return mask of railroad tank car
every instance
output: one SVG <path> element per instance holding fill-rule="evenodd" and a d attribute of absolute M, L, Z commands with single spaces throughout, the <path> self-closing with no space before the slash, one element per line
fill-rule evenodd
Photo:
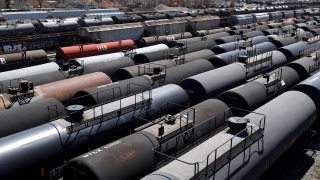
<path fill-rule="evenodd" d="M 247 78 L 246 68 L 245 68 L 244 64 L 238 63 L 234 63 L 229 65 L 216 69 L 206 72 L 193 76 L 187 78 L 181 81 L 179 85 L 188 92 L 189 96 L 193 103 L 200 102 L 205 99 L 215 97 L 224 91 L 244 83 Z"/>
<path fill-rule="evenodd" d="M 39 65 L 23 68 L 9 71 L 3 72 L 0 73 L 0 82 L 7 80 L 17 79 L 19 78 L 23 78 L 27 76 L 37 75 L 51 72 L 55 72 L 59 70 L 60 69 L 59 65 L 53 62 L 49 62 L 51 63 L 47 63 Z"/>
<path fill-rule="evenodd" d="M 126 56 L 126 54 L 122 52 L 118 52 L 114 53 L 99 55 L 86 57 L 73 59 L 76 61 L 80 64 L 84 66 L 91 64 L 103 62 L 106 62 L 116 60 L 125 56 Z"/>
<path fill-rule="evenodd" d="M 196 36 L 204 36 L 212 34 L 214 34 L 222 32 L 227 32 L 231 30 L 229 27 L 222 27 L 224 28 L 211 29 L 203 30 L 199 30 L 195 32 Z"/>
<path fill-rule="evenodd" d="M 141 18 L 142 17 L 144 21 L 153 20 L 166 19 L 168 18 L 166 14 L 158 13 L 155 13 L 151 14 L 140 14 Z"/>
<path fill-rule="evenodd" d="M 167 152 L 173 148 L 180 149 L 187 145 L 189 138 L 182 138 L 179 140 L 179 144 L 172 143 L 169 139 L 180 133 L 181 137 L 194 129 L 194 141 L 200 139 L 224 123 L 224 113 L 228 108 L 224 103 L 216 99 L 209 99 L 205 101 L 189 108 L 172 116 L 177 120 L 170 124 L 161 118 L 153 124 L 145 127 L 139 131 L 133 134 L 91 151 L 75 158 L 70 161 L 66 167 L 64 178 L 67 180 L 76 179 L 80 180 L 89 179 L 95 180 L 100 179 L 137 179 L 151 170 L 157 155 L 152 149 L 171 146 L 168 149 L 162 148 L 162 152 Z M 184 133 L 179 127 L 179 117 L 184 117 L 190 121 L 193 120 L 194 124 L 192 128 L 185 128 L 184 124 L 181 128 L 186 129 Z M 161 122 L 165 128 L 162 141 L 156 132 L 160 126 Z M 131 156 L 127 159 L 123 159 L 121 154 L 127 154 L 133 151 L 135 152 L 135 156 Z M 135 167 L 133 170 L 123 174 L 123 170 L 129 167 Z M 216 124 L 211 121 L 215 117 Z M 111 163 L 114 159 L 117 163 Z M 137 164 L 142 164 L 142 166 L 137 166 Z M 101 153 L 94 153 L 98 151 Z"/>
<path fill-rule="evenodd" d="M 21 80 L 18 87 L 14 87 L 8 88 L 8 93 L 4 94 L 1 94 L 1 98 L 0 109 L 3 110 L 13 106 L 14 105 L 20 105 L 25 103 L 29 103 L 32 101 L 36 101 L 42 98 L 54 98 L 66 104 L 70 100 L 71 100 L 75 93 L 83 89 L 99 86 L 111 83 L 112 81 L 107 75 L 101 72 L 96 72 L 88 74 L 58 81 L 40 85 L 34 87 L 33 83 L 26 80 Z"/>
<path fill-rule="evenodd" d="M 112 16 L 112 18 L 114 22 L 114 24 L 121 24 L 128 23 L 143 22 L 143 18 L 141 16 L 134 14 L 130 15 L 129 17 L 129 15 L 121 16 Z"/>
<path fill-rule="evenodd" d="M 264 32 L 263 31 L 270 29 L 267 25 L 259 25 L 255 27 L 256 30 Z"/>
<path fill-rule="evenodd" d="M 261 77 L 245 84 L 224 92 L 220 96 L 219 94 L 219 99 L 226 103 L 230 107 L 242 109 L 252 111 L 268 101 L 269 100 L 283 92 L 288 90 L 296 84 L 300 82 L 300 78 L 298 73 L 293 69 L 289 67 L 284 66 L 273 71 L 267 74 L 264 74 L 264 77 Z"/>
<path fill-rule="evenodd" d="M 110 17 L 97 17 L 95 18 L 83 18 L 79 20 L 79 26 L 81 27 L 98 26 L 105 25 L 109 25 L 114 24 L 113 19 Z"/>
<path fill-rule="evenodd" d="M 319 97 L 320 87 L 320 74 L 319 72 L 306 79 L 291 89 L 302 92 L 308 95 L 314 102 L 315 103 L 318 110 L 318 114 L 320 114 L 319 112 L 320 106 L 319 100 L 320 96 Z"/>
<path fill-rule="evenodd" d="M 303 80 L 307 78 L 310 74 L 318 69 L 318 62 L 313 59 L 313 57 L 306 56 L 301 58 L 300 58 L 285 65 L 289 67 L 290 67 L 298 72 L 300 79 Z"/>
<path fill-rule="evenodd" d="M 143 178 L 143 180 L 156 179 L 191 179 L 197 177 L 203 177 L 221 179 L 258 179 L 263 172 L 292 145 L 294 141 L 306 131 L 316 119 L 316 114 L 317 110 L 315 105 L 311 98 L 305 94 L 297 91 L 290 91 L 283 94 L 244 117 L 230 117 L 230 121 L 238 119 L 243 122 L 245 118 L 251 121 L 245 125 L 243 132 L 248 131 L 252 128 L 255 133 L 248 133 L 242 137 L 242 133 L 237 134 L 231 128 L 226 128 L 211 138 L 163 167 Z M 245 148 L 236 145 L 244 144 L 246 137 L 256 137 L 250 144 L 246 144 Z M 225 154 L 231 150 L 239 150 L 238 152 L 232 151 L 232 155 L 231 160 L 225 160 L 230 156 Z M 197 171 L 194 167 L 195 162 L 199 162 Z M 231 140 L 232 139 L 233 144 L 230 146 Z M 217 156 L 213 155 L 218 151 Z M 225 143 L 225 147 L 220 145 Z M 217 159 L 222 160 L 217 163 Z"/>
<path fill-rule="evenodd" d="M 203 49 L 205 50 L 198 51 L 191 53 L 183 55 L 171 55 L 165 59 L 157 61 L 148 61 L 152 63 L 149 63 L 141 64 L 129 67 L 126 67 L 118 70 L 115 74 L 118 80 L 122 80 L 134 77 L 143 75 L 147 73 L 152 69 L 155 67 L 165 68 L 169 68 L 176 65 L 180 65 L 186 63 L 200 59 L 205 59 L 205 60 L 212 56 L 214 54 L 211 50 L 207 49 Z"/>
<path fill-rule="evenodd" d="M 229 51 L 233 51 L 237 49 L 241 48 L 242 44 L 245 45 L 247 44 L 250 45 L 255 45 L 264 42 L 269 42 L 269 41 L 268 37 L 264 36 L 256 36 L 258 37 L 254 37 L 246 41 L 242 41 L 226 43 L 222 44 L 216 45 L 211 48 L 212 50 L 215 54 L 219 54 L 224 53 Z M 249 44 L 247 43 L 251 43 Z"/>
<path fill-rule="evenodd" d="M 87 109 L 83 113 L 82 117 L 70 115 L 64 118 L 60 119 L 5 137 L 0 139 L 0 152 L 2 157 L 6 157 L 0 159 L 0 163 L 3 167 L 0 171 L 0 177 L 4 179 L 16 176 L 25 177 L 24 175 L 36 171 L 39 167 L 44 166 L 50 162 L 54 164 L 59 164 L 84 152 L 93 144 L 100 145 L 104 144 L 108 142 L 107 137 L 111 138 L 115 133 L 123 133 L 129 129 L 144 122 L 134 122 L 134 117 L 136 113 L 142 113 L 153 108 L 153 115 L 147 114 L 141 116 L 147 119 L 153 117 L 155 118 L 163 116 L 168 111 L 163 111 L 162 105 L 170 102 L 176 104 L 186 104 L 188 100 L 188 96 L 182 88 L 176 85 L 170 84 L 135 96 L 131 96 L 124 99 L 125 103 L 119 109 L 119 101 Z M 79 127 L 71 122 L 76 120 L 81 121 L 83 126 L 86 122 L 91 123 L 86 126 Z M 24 160 L 19 163 L 7 163 L 18 161 L 22 156 Z M 116 113 L 124 109 L 121 114 Z M 137 98 L 141 99 L 137 104 Z M 102 116 L 109 113 L 110 116 Z"/>
<path fill-rule="evenodd" d="M 136 54 L 133 58 L 133 62 L 134 60 L 135 64 L 141 64 L 156 61 L 165 59 L 169 59 L 168 58 L 170 54 L 177 55 L 181 53 L 182 49 L 176 48 L 168 48 L 170 49 L 165 49 L 153 52 L 151 52 Z"/>
<path fill-rule="evenodd" d="M 272 51 L 248 59 L 246 64 L 236 62 L 219 68 L 190 77 L 185 79 L 180 82 L 180 86 L 184 88 L 188 93 L 191 100 L 195 102 L 199 102 L 207 98 L 217 97 L 220 93 L 244 83 L 248 79 L 256 75 L 269 71 L 275 67 L 278 67 L 288 62 L 287 61 L 286 56 L 282 53 L 278 51 Z"/>
<path fill-rule="evenodd" d="M 227 65 L 237 61 L 242 61 L 241 59 L 239 60 L 239 58 L 243 58 L 254 57 L 258 56 L 260 57 L 258 59 L 263 57 L 266 56 L 265 52 L 276 50 L 277 48 L 273 43 L 269 42 L 262 42 L 264 43 L 257 44 L 253 46 L 248 48 L 247 50 L 243 50 L 243 49 L 226 52 L 224 53 L 211 56 L 208 60 L 216 67 L 219 67 Z M 249 62 L 253 60 L 249 59 L 251 60 L 246 60 L 244 61 Z M 260 56 L 259 55 L 261 54 L 264 54 Z"/>
<path fill-rule="evenodd" d="M 81 60 L 71 60 L 69 65 L 72 72 L 73 65 L 77 67 L 76 68 L 75 70 L 79 70 L 78 69 L 82 72 L 79 74 L 87 74 L 95 72 L 102 72 L 106 74 L 114 81 L 118 80 L 115 75 L 116 71 L 117 71 L 122 68 L 129 67 L 134 65 L 134 63 L 132 59 L 128 57 L 122 57 L 120 58 L 115 60 L 104 62 L 100 62 L 89 64 L 83 65 Z"/>
<path fill-rule="evenodd" d="M 74 96 L 72 104 L 79 104 L 87 106 L 90 106 L 110 101 L 116 98 L 129 95 L 130 94 L 142 92 L 155 87 L 164 85 L 172 83 L 177 84 L 185 78 L 204 72 L 211 70 L 214 68 L 211 63 L 206 60 L 197 60 L 188 63 L 166 69 L 165 70 L 163 78 L 158 80 L 152 78 L 153 75 L 149 76 L 149 75 L 138 76 L 133 78 L 124 80 L 114 83 L 107 85 L 94 88 L 87 89 L 77 92 Z M 94 95 L 100 92 L 99 96 Z"/>
<path fill-rule="evenodd" d="M 35 86 L 57 81 L 65 79 L 69 77 L 68 73 L 57 69 L 56 71 L 48 72 L 49 73 L 44 72 L 39 74 L 27 76 L 20 77 L 20 78 L 5 80 L 0 82 L 0 87 L 1 85 L 0 92 L 1 94 L 8 93 L 9 87 L 19 87 L 21 79 L 22 80 L 27 80 L 30 82 L 32 82 L 33 86 Z"/>
<path fill-rule="evenodd" d="M 271 41 L 271 42 L 277 46 L 277 48 L 284 47 L 288 45 L 293 44 L 298 42 L 298 38 L 292 37 L 286 37 L 282 38 L 274 38 L 276 39 L 272 38 Z M 270 36 L 269 37 L 270 39 Z"/>
<path fill-rule="evenodd" d="M 79 26 L 77 21 L 73 20 L 67 20 L 65 21 L 61 21 L 45 22 L 41 22 L 39 26 L 39 29 L 37 29 L 38 32 L 43 33 L 63 32 L 66 31 L 77 31 Z"/>
<path fill-rule="evenodd" d="M 6 71 L 33 66 L 42 64 L 50 62 L 45 51 L 43 50 L 34 50 L 32 51 L 28 51 L 20 53 L 5 54 L 1 55 L 0 56 L 0 72 Z M 24 53 L 25 53 L 25 55 L 21 54 Z"/>
<path fill-rule="evenodd" d="M 161 36 L 143 37 L 138 41 L 138 47 L 144 47 L 161 43 L 163 43 L 171 47 L 175 46 L 176 45 L 175 40 L 180 39 L 189 38 L 193 37 L 191 33 L 187 32 L 182 32 L 184 33 L 174 34 L 167 35 Z"/>
<path fill-rule="evenodd" d="M 10 109 L 4 111 L 0 111 L 0 123 L 1 121 L 0 136 L 1 138 L 21 131 L 35 127 L 42 124 L 48 123 L 49 121 L 65 115 L 66 115 L 65 109 L 61 102 L 55 99 L 51 98 L 45 99 L 40 99 L 34 102 Z M 53 111 L 49 112 L 48 109 L 49 107 L 54 108 L 58 111 L 53 113 Z"/>
<path fill-rule="evenodd" d="M 155 68 L 159 68 L 164 69 L 172 67 L 176 65 L 177 65 L 175 61 L 170 59 L 164 59 L 166 60 L 162 60 L 151 62 L 153 63 L 148 63 L 136 65 L 131 66 L 122 68 L 116 71 L 115 74 L 117 80 L 123 80 L 131 78 L 138 76 L 144 75 L 148 73 Z"/>
<path fill-rule="evenodd" d="M 72 59 L 91 56 L 106 54 L 117 52 L 119 51 L 132 49 L 135 45 L 134 41 L 129 39 L 127 40 L 123 40 L 111 42 L 95 44 L 81 45 L 65 47 L 58 48 L 56 52 L 56 57 L 58 60 L 62 60 L 66 61 Z"/>
<path fill-rule="evenodd" d="M 79 76 L 63 80 L 50 83 L 41 85 L 34 87 L 34 89 L 35 95 L 40 96 L 47 98 L 49 97 L 58 99 L 62 102 L 65 102 L 71 100 L 75 93 L 79 91 L 80 90 L 98 86 L 107 84 L 112 83 L 112 80 L 105 74 L 101 72 L 96 72 L 88 74 Z"/>
<path fill-rule="evenodd" d="M 101 26 L 87 27 L 80 27 L 79 30 L 79 36 L 88 41 L 89 42 L 96 42 L 98 38 L 101 42 L 106 42 L 118 40 L 123 40 L 127 39 L 138 40 L 141 36 L 145 29 L 143 24 L 141 23 L 128 23 L 126 24 L 118 24 Z"/>
<path fill-rule="evenodd" d="M 35 27 L 30 23 L 24 23 L 22 24 L 18 23 L 14 23 L 16 24 L 12 24 L 0 25 L 0 35 L 4 37 L 9 36 L 26 35 L 30 35 L 35 33 Z"/>
<path fill-rule="evenodd" d="M 284 25 L 283 24 L 282 22 L 273 22 L 275 23 L 270 23 L 266 25 L 269 26 L 271 28 L 280 28 Z"/>
<path fill-rule="evenodd" d="M 242 35 L 225 36 L 225 37 L 218 38 L 215 40 L 217 44 L 221 44 L 233 42 L 238 40 L 239 38 L 239 41 L 242 37 L 251 38 L 259 36 L 264 36 L 264 33 L 261 31 L 253 31 L 245 32 L 241 31 L 243 32 Z"/>
<path fill-rule="evenodd" d="M 169 59 L 170 57 L 168 56 L 171 56 L 171 58 L 179 58 L 177 57 L 184 58 L 184 62 L 188 62 L 194 59 L 208 59 L 209 56 L 214 54 L 211 50 L 201 47 L 207 47 L 211 46 L 212 43 L 200 43 L 203 44 L 198 46 L 199 43 L 196 43 L 188 46 L 188 45 L 181 48 L 172 48 L 164 50 L 153 52 L 138 54 L 134 56 L 133 61 L 137 64 L 152 62 L 159 60 Z M 197 50 L 199 49 L 204 49 L 202 50 Z"/>
<path fill-rule="evenodd" d="M 299 41 L 299 42 L 282 47 L 277 50 L 281 52 L 287 57 L 287 61 L 290 62 L 298 58 L 304 49 L 305 50 L 310 48 L 314 45 L 308 44 L 308 42 L 303 41 Z"/>

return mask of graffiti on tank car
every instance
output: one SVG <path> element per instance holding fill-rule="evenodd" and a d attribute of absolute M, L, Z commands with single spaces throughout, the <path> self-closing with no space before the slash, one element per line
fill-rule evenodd
<path fill-rule="evenodd" d="M 109 48 L 105 45 L 97 45 L 98 52 L 99 51 L 107 51 L 108 49 Z"/>

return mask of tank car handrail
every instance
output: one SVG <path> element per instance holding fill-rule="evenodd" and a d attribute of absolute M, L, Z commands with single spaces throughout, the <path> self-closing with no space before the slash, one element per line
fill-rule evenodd
<path fill-rule="evenodd" d="M 210 137 L 210 135 L 214 133 L 217 128 L 216 126 L 216 116 L 212 116 L 204 121 L 190 128 L 180 132 L 180 133 L 165 141 L 166 143 L 167 141 L 167 145 L 170 144 L 171 141 L 176 141 L 177 143 L 176 139 L 177 139 L 181 136 L 187 134 L 191 132 L 194 137 L 194 129 L 200 127 L 198 126 L 206 125 L 208 122 L 210 127 L 212 120 L 214 120 L 215 122 L 215 128 L 212 132 L 209 128 L 208 131 L 208 135 L 206 136 Z M 164 146 L 162 146 L 163 142 L 159 145 L 161 145 L 161 147 L 156 147 L 151 150 L 158 154 L 159 154 L 173 160 L 177 160 L 186 164 L 190 165 L 194 165 L 199 162 L 194 162 L 192 163 L 181 160 L 176 157 L 172 156 L 168 154 L 166 154 L 160 151 L 157 150 L 160 149 Z M 193 141 L 188 145 L 192 144 L 192 146 L 195 142 L 193 137 Z M 156 158 L 155 160 L 155 164 L 157 164 Z"/>
<path fill-rule="evenodd" d="M 119 87 L 115 87 L 113 88 L 104 90 L 94 93 L 90 94 L 92 95 L 96 94 L 97 95 L 97 99 L 99 99 L 98 93 L 104 92 L 112 90 L 114 97 L 114 91 L 115 89 L 119 89 L 119 91 L 120 97 L 104 103 L 100 104 L 99 103 L 95 105 L 88 107 L 86 107 L 84 111 L 93 110 L 93 118 L 84 121 L 80 120 L 82 121 L 79 123 L 74 123 L 71 121 L 69 126 L 67 128 L 69 131 L 69 133 L 83 129 L 79 126 L 81 126 L 86 125 L 83 128 L 87 128 L 86 127 L 95 125 L 95 124 L 103 122 L 108 120 L 110 119 L 104 119 L 104 117 L 109 115 L 111 114 L 118 113 L 118 116 L 121 116 L 121 112 L 125 110 L 133 107 L 135 109 L 132 111 L 135 111 L 137 107 L 138 104 L 141 104 L 145 106 L 149 105 L 152 99 L 152 88 L 147 91 L 136 93 L 122 97 L 121 94 L 121 88 Z M 110 112 L 104 113 L 104 105 L 111 103 L 116 101 L 119 101 L 119 108 L 116 110 Z M 122 105 L 122 101 L 126 98 L 134 96 L 134 103 L 135 104 L 124 107 Z M 96 116 L 96 112 L 95 109 L 100 107 L 101 113 L 99 116 Z M 96 119 L 100 119 L 100 121 L 96 123 L 91 123 L 89 126 L 89 123 L 98 120 Z M 141 101 L 137 101 L 137 96 L 141 96 Z M 146 98 L 144 97 L 144 93 L 148 93 L 148 97 Z M 89 95 L 85 95 L 80 97 L 74 98 L 76 99 L 88 96 Z M 75 127 L 79 127 L 78 129 L 74 130 Z M 128 87 L 130 84 L 127 85 L 127 89 L 128 91 Z M 139 84 L 134 84 L 137 85 Z M 141 86 L 143 85 L 138 85 Z"/>
<path fill-rule="evenodd" d="M 153 119 L 153 120 L 146 119 L 140 116 L 143 113 L 138 113 L 138 114 L 134 116 L 134 118 L 144 121 L 152 124 L 150 124 L 146 126 L 138 127 L 138 131 L 144 130 L 145 129 L 156 124 L 161 125 L 159 126 L 163 127 L 162 122 L 161 124 L 159 123 L 163 121 L 163 117 L 168 117 L 169 114 L 170 116 L 169 110 L 172 108 L 169 108 L 169 105 L 172 105 L 181 107 L 185 109 L 186 112 L 189 108 L 189 111 L 185 114 L 187 114 L 186 120 L 187 119 L 186 123 L 183 127 L 182 124 L 182 122 L 183 120 L 181 115 L 179 114 L 175 114 L 174 118 L 179 119 L 179 127 L 180 129 L 187 126 L 188 126 L 191 124 L 193 126 L 189 128 L 193 128 L 195 123 L 195 112 L 196 112 L 195 108 L 190 108 L 186 106 L 169 102 L 161 105 L 160 109 L 162 109 L 162 107 L 165 107 L 165 110 L 167 115 L 161 117 L 157 119 Z M 192 122 L 190 124 L 189 117 L 192 116 L 188 114 L 192 112 L 193 114 Z M 163 136 L 159 134 L 161 143 L 162 143 L 162 140 Z M 149 113 L 153 109 L 143 112 L 145 113 Z"/>

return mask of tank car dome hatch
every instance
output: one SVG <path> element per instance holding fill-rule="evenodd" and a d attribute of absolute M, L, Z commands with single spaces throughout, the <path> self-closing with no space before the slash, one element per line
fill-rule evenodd
<path fill-rule="evenodd" d="M 76 123 L 82 121 L 83 117 L 83 112 L 84 114 L 85 107 L 81 105 L 69 105 L 71 106 L 67 106 L 66 109 L 67 113 L 69 117 L 69 119 L 72 123 Z"/>
<path fill-rule="evenodd" d="M 239 133 L 245 129 L 247 128 L 247 124 L 249 121 L 249 119 L 245 119 L 242 117 L 230 117 L 229 119 L 228 117 L 227 123 L 228 121 L 228 125 L 230 129 L 229 129 L 230 131 L 235 133 Z"/>

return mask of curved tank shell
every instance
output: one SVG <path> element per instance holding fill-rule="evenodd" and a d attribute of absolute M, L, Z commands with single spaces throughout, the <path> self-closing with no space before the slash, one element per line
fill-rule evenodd
<path fill-rule="evenodd" d="M 242 50 L 233 50 L 235 51 L 231 51 L 220 54 L 215 55 L 211 56 L 208 60 L 216 67 L 221 67 L 232 63 L 237 61 L 237 60 L 240 55 L 245 55 L 246 53 L 246 51 Z"/>
<path fill-rule="evenodd" d="M 98 123 L 70 133 L 67 128 L 70 126 L 70 116 L 29 129 L 0 139 L 1 148 L 0 152 L 1 156 L 7 158 L 1 158 L 0 161 L 1 166 L 3 166 L 9 162 L 16 161 L 20 157 L 24 157 L 24 161 L 18 163 L 14 163 L 1 169 L 0 174 L 1 179 L 14 179 L 10 176 L 18 176 L 22 173 L 31 169 L 35 170 L 39 165 L 54 161 L 56 157 L 64 157 L 72 158 L 77 156 L 82 152 L 86 152 L 90 146 L 91 143 L 96 143 L 97 146 L 107 143 L 106 137 L 112 137 L 116 132 L 126 131 L 130 128 L 132 128 L 134 117 L 137 113 L 142 113 L 149 109 L 149 108 L 154 110 L 152 116 L 147 114 L 143 116 L 143 118 L 160 117 L 168 112 L 162 110 L 163 105 L 170 102 L 172 103 L 185 105 L 188 100 L 188 96 L 181 87 L 172 84 L 157 88 L 152 90 L 152 100 L 148 104 L 148 108 L 144 106 L 133 110 L 126 111 L 126 113 L 118 114 L 114 112 L 112 117 L 108 116 L 102 116 L 103 120 Z M 110 107 L 115 107 L 119 101 L 113 103 L 100 106 L 85 111 L 83 119 L 85 121 L 93 120 L 94 117 L 102 117 L 100 116 L 94 116 L 93 111 L 97 113 L 104 107 L 104 112 L 108 112 Z M 135 105 L 135 96 L 128 97 L 128 105 Z M 146 100 L 149 96 L 149 93 L 147 92 L 141 94 Z M 30 152 L 35 153 L 37 156 L 31 156 Z M 20 142 L 18 146 L 17 142 Z"/>
<path fill-rule="evenodd" d="M 66 180 L 75 179 L 83 180 L 86 179 L 96 180 L 101 179 L 136 179 L 151 170 L 151 168 L 154 162 L 155 154 L 151 149 L 156 148 L 166 146 L 166 142 L 160 145 L 157 137 L 159 136 L 154 131 L 160 127 L 156 124 L 146 128 L 126 137 L 103 146 L 95 150 L 72 159 L 68 164 L 65 171 L 66 173 L 64 177 Z M 215 99 L 209 99 L 178 113 L 181 116 L 187 116 L 191 109 L 195 109 L 194 117 L 195 125 L 200 125 L 194 129 L 195 139 L 199 139 L 211 131 L 224 124 L 224 112 L 229 109 L 222 101 Z M 127 173 L 122 172 L 129 167 L 134 167 L 142 162 L 144 164 Z M 131 156 L 126 159 L 122 158 L 123 154 L 131 154 L 132 150 L 135 152 L 135 156 Z M 216 124 L 205 121 L 213 117 L 216 117 Z M 172 126 L 166 125 L 175 130 L 179 129 L 175 126 L 179 123 L 175 123 Z M 181 143 L 177 149 L 181 148 L 180 145 L 184 146 Z M 98 151 L 101 153 L 93 153 Z M 117 161 L 117 164 L 112 162 Z"/>
<path fill-rule="evenodd" d="M 222 32 L 227 32 L 231 30 L 229 27 L 225 27 L 223 28 L 214 29 L 206 30 L 199 30 L 196 32 L 198 36 L 203 36 L 207 35 L 214 34 Z"/>
<path fill-rule="evenodd" d="M 22 78 L 29 76 L 43 74 L 51 72 L 55 72 L 59 70 L 60 69 L 59 65 L 53 62 L 49 62 L 51 63 L 47 63 L 39 65 L 23 68 L 9 71 L 3 72 L 0 73 L 0 82 L 2 81 L 15 79 Z"/>
<path fill-rule="evenodd" d="M 138 76 L 144 75 L 145 74 L 152 69 L 157 67 L 162 68 L 169 68 L 176 65 L 176 63 L 172 60 L 168 60 L 170 59 L 166 60 L 155 61 L 151 63 L 142 64 L 138 65 L 131 66 L 123 68 L 120 69 L 115 72 L 116 79 L 119 80 L 123 80 L 131 78 Z"/>
<path fill-rule="evenodd" d="M 27 129 L 35 127 L 39 125 L 44 124 L 48 122 L 53 119 L 55 119 L 66 114 L 64 107 L 61 102 L 55 99 L 51 98 L 41 99 L 32 103 L 21 106 L 3 111 L 0 111 L 0 123 L 2 124 L 0 128 L 0 136 L 1 138 Z M 50 107 L 51 111 L 47 109 Z M 57 112 L 54 111 L 57 110 Z"/>
<path fill-rule="evenodd" d="M 74 60 L 79 62 L 79 64 L 83 64 L 85 66 L 89 64 L 97 63 L 102 62 L 106 62 L 116 60 L 125 56 L 125 54 L 121 52 L 116 52 L 118 53 L 114 53 L 102 55 L 93 56 L 81 58 L 77 58 Z"/>
<path fill-rule="evenodd" d="M 27 35 L 34 34 L 35 32 L 35 26 L 34 28 L 33 24 L 29 23 L 20 24 L 16 23 L 15 25 L 0 25 L 0 36 L 10 36 L 23 35 Z"/>
<path fill-rule="evenodd" d="M 212 64 L 206 60 L 197 60 L 188 63 L 166 69 L 166 76 L 162 83 L 152 81 L 152 76 L 145 75 L 143 76 L 139 76 L 129 79 L 124 80 L 114 83 L 107 85 L 94 88 L 87 89 L 77 92 L 74 96 L 72 104 L 81 104 L 86 106 L 90 106 L 95 105 L 100 103 L 104 103 L 123 96 L 148 90 L 149 89 L 171 83 L 178 83 L 185 78 L 204 72 L 211 70 L 214 68 Z"/>
<path fill-rule="evenodd" d="M 92 73 L 72 78 L 46 84 L 41 85 L 35 87 L 35 91 L 36 95 L 48 98 L 48 97 L 55 98 L 62 102 L 65 102 L 72 99 L 71 98 L 75 95 L 74 94 L 80 90 L 107 84 L 112 83 L 111 79 L 105 74 L 101 72 L 94 72 L 96 73 Z"/>
<path fill-rule="evenodd" d="M 257 115 L 256 113 L 264 115 L 266 119 L 263 134 L 263 139 L 258 139 L 251 145 L 242 152 L 232 158 L 231 162 L 224 165 L 214 174 L 214 179 L 257 179 L 284 153 L 312 124 L 316 119 L 316 115 L 317 109 L 312 99 L 303 93 L 295 91 L 290 91 L 284 93 L 278 97 L 242 118 L 249 119 L 251 123 L 257 126 L 261 123 L 261 115 Z M 195 173 L 193 171 L 194 167 L 177 160 L 175 160 L 162 167 L 154 172 L 143 178 L 143 180 L 148 180 L 155 179 L 159 180 L 172 179 L 178 180 L 194 178 Z M 200 162 L 199 168 L 199 172 L 205 171 L 206 165 L 206 159 L 209 154 L 216 149 L 203 147 L 212 147 L 213 140 L 217 140 L 217 136 L 212 137 L 178 158 L 179 160 L 183 160 L 185 162 Z M 213 165 L 213 158 L 207 163 Z M 223 143 L 229 140 L 231 138 L 227 138 Z M 200 149 L 202 153 L 198 153 Z M 202 174 L 195 174 L 199 176 Z M 211 175 L 209 179 L 213 178 Z"/>
<path fill-rule="evenodd" d="M 101 17 L 99 18 L 83 18 L 79 20 L 79 24 L 81 27 L 98 26 L 103 25 L 107 25 L 114 24 L 113 19 L 109 17 Z"/>
<path fill-rule="evenodd" d="M 277 39 L 274 39 L 270 41 L 275 44 L 278 48 L 283 47 L 288 45 L 293 44 L 299 41 L 297 40 L 299 39 L 292 37 L 287 37 L 283 38 L 279 39 L 281 38 Z"/>
<path fill-rule="evenodd" d="M 216 45 L 212 47 L 212 51 L 216 54 L 219 54 L 224 53 L 229 51 L 233 51 L 240 48 L 241 46 L 241 41 L 239 42 L 233 42 L 227 43 Z M 247 42 L 252 42 L 251 44 L 253 45 L 265 42 L 269 42 L 269 38 L 268 38 L 265 36 L 259 36 L 255 37 L 251 38 L 252 39 Z"/>
<path fill-rule="evenodd" d="M 194 102 L 199 102 L 203 100 L 208 98 L 212 98 L 217 96 L 224 91 L 234 87 L 241 84 L 245 82 L 246 78 L 246 69 L 243 64 L 239 63 L 234 63 L 229 65 L 216 69 L 196 75 L 185 79 L 181 81 L 180 86 L 184 89 L 189 92 L 190 99 Z"/>
<path fill-rule="evenodd" d="M 252 111 L 257 108 L 263 104 L 268 100 L 287 90 L 288 90 L 300 81 L 300 78 L 297 72 L 293 69 L 289 67 L 284 66 L 274 71 L 269 73 L 271 77 L 268 84 L 271 84 L 272 79 L 276 78 L 277 74 L 281 72 L 280 81 L 274 85 L 271 85 L 268 87 L 267 79 L 262 77 L 243 85 L 237 87 L 227 91 L 223 93 L 219 96 L 219 99 L 226 103 L 229 107 L 233 107 L 250 111 Z"/>
<path fill-rule="evenodd" d="M 299 75 L 301 80 L 303 80 L 310 76 L 310 71 L 312 67 L 313 66 L 315 65 L 315 61 L 311 58 L 313 57 L 304 57 L 287 64 L 285 65 L 294 69 L 298 72 Z"/>
<path fill-rule="evenodd" d="M 102 72 L 108 75 L 112 80 L 116 80 L 115 75 L 116 71 L 117 71 L 122 68 L 132 66 L 134 65 L 134 63 L 132 59 L 128 57 L 121 57 L 121 58 L 111 61 L 103 62 L 99 62 L 85 65 L 84 68 L 84 70 L 82 74 L 87 74 L 95 72 Z M 81 66 L 82 64 L 82 62 L 81 61 L 71 60 L 70 63 L 75 65 L 77 66 Z"/>
<path fill-rule="evenodd" d="M 133 57 L 133 61 L 137 64 L 140 64 L 152 62 L 160 60 L 168 59 L 169 55 L 170 54 L 177 55 L 179 54 L 179 50 L 176 48 L 171 48 L 169 49 L 161 50 L 154 52 L 142 53 L 138 54 Z"/>
<path fill-rule="evenodd" d="M 281 52 L 287 57 L 287 61 L 290 62 L 296 59 L 300 56 L 301 51 L 302 51 L 309 48 L 310 47 L 308 43 L 304 41 L 302 41 L 289 45 L 280 48 L 277 50 Z"/>
<path fill-rule="evenodd" d="M 45 51 L 43 50 L 35 50 L 31 51 L 26 51 L 25 53 L 25 57 L 23 57 L 22 53 L 18 53 L 6 54 L 0 55 L 0 72 L 11 70 L 33 66 L 42 64 L 50 62 L 49 61 L 49 60 Z"/>
<path fill-rule="evenodd" d="M 192 38 L 193 37 L 191 33 L 189 32 L 183 32 L 183 33 L 167 35 L 163 36 L 145 37 L 141 38 L 138 43 L 140 47 L 143 47 L 152 45 L 162 43 L 164 43 L 172 47 L 173 46 L 177 45 L 176 44 L 175 40 L 188 38 Z"/>
<path fill-rule="evenodd" d="M 320 74 L 319 72 L 314 75 L 306 79 L 294 87 L 293 86 L 293 90 L 301 91 L 302 92 L 306 94 L 312 98 L 315 103 L 317 107 L 317 109 L 320 109 Z"/>
<path fill-rule="evenodd" d="M 130 49 L 134 48 L 135 44 L 133 40 L 119 40 L 121 41 L 107 42 L 108 43 L 93 44 L 83 45 L 73 46 L 58 48 L 56 52 L 56 58 L 59 60 L 63 60 L 65 61 L 77 58 L 92 56 L 100 55 L 103 54 L 107 54 Z"/>

